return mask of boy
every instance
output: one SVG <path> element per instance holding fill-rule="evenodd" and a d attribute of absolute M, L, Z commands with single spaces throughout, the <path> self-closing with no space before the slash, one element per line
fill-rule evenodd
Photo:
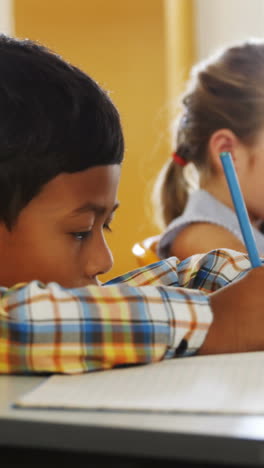
<path fill-rule="evenodd" d="M 103 286 L 98 285 L 97 276 L 111 269 L 112 257 L 104 238 L 104 229 L 110 229 L 111 219 L 117 206 L 117 190 L 124 148 L 122 132 L 118 113 L 108 96 L 92 79 L 45 48 L 29 41 L 22 41 L 0 36 L 0 247 L 1 259 L 0 282 L 1 287 L 0 336 L 0 373 L 63 372 L 70 373 L 110 368 L 117 365 L 143 363 L 199 352 L 204 353 L 232 352 L 264 349 L 264 340 L 262 334 L 264 297 L 261 292 L 264 276 L 264 269 L 260 268 L 245 274 L 250 267 L 246 255 L 230 251 L 218 251 L 202 256 L 196 256 L 178 265 L 173 258 L 126 275 Z M 242 276 L 239 281 L 208 296 L 212 292 Z"/>

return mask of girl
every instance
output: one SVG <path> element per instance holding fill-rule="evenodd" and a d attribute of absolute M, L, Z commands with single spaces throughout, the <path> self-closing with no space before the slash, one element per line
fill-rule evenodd
<path fill-rule="evenodd" d="M 171 159 L 162 170 L 157 180 L 154 193 L 155 206 L 159 219 L 159 224 L 165 226 L 166 230 L 159 240 L 158 251 L 161 258 L 174 255 L 182 259 L 199 252 L 205 252 L 212 249 L 224 247 L 240 251 L 246 251 L 223 171 L 219 155 L 222 151 L 230 151 L 232 155 L 260 254 L 264 254 L 264 236 L 261 232 L 261 224 L 264 217 L 264 186 L 263 182 L 264 166 L 264 41 L 250 41 L 224 50 L 216 56 L 194 67 L 190 84 L 182 101 L 182 112 L 179 118 L 175 141 L 175 150 Z M 199 177 L 199 187 L 193 190 L 188 170 L 191 162 L 197 170 Z"/>

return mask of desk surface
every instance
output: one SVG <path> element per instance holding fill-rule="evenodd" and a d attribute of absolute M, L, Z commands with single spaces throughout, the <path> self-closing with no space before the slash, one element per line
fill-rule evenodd
<path fill-rule="evenodd" d="M 219 416 L 146 413 L 122 412 L 35 410 L 16 409 L 11 406 L 18 397 L 44 381 L 42 377 L 0 376 L 0 446 L 10 446 L 79 451 L 94 453 L 144 457 L 157 457 L 184 460 L 189 462 L 196 461 L 215 463 L 224 463 L 247 466 L 264 466 L 264 417 L 248 416 Z"/>

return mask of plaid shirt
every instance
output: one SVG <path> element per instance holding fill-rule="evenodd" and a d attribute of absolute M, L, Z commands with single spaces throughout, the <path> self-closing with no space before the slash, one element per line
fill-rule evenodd
<path fill-rule="evenodd" d="M 78 289 L 66 289 L 55 283 L 45 285 L 35 281 L 23 286 L 18 285 L 10 289 L 0 288 L 0 373 L 76 373 L 110 368 L 114 366 L 158 361 L 162 359 L 195 353 L 203 343 L 213 318 L 208 294 L 240 277 L 250 268 L 247 256 L 233 251 L 219 250 L 205 255 L 196 255 L 180 263 L 173 257 L 126 274 L 109 282 L 102 286 L 89 286 Z"/>

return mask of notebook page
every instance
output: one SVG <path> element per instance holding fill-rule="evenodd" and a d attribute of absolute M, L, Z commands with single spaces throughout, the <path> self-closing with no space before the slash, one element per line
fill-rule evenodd
<path fill-rule="evenodd" d="M 159 363 L 71 376 L 52 376 L 41 385 L 15 402 L 17 406 L 29 407 L 83 409 L 95 409 L 192 412 L 247 414 L 264 414 L 264 352 L 190 357 L 163 361 Z"/>

